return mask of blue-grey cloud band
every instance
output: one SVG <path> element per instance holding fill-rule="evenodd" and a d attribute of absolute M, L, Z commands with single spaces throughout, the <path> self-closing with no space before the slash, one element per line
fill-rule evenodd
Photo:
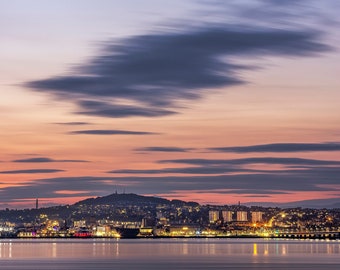
<path fill-rule="evenodd" d="M 16 170 L 0 171 L 0 174 L 38 174 L 53 173 L 62 172 L 65 170 L 55 169 L 27 169 L 25 170 Z"/>
<path fill-rule="evenodd" d="M 179 152 L 202 151 L 222 152 L 241 153 L 263 153 L 267 152 L 278 153 L 311 152 L 327 152 L 340 151 L 340 142 L 323 142 L 321 143 L 279 143 L 265 144 L 245 146 L 230 146 L 222 147 L 224 146 L 217 147 L 205 148 L 190 148 L 174 146 L 150 146 L 138 148 L 134 149 L 134 151 L 141 152 Z"/>
<path fill-rule="evenodd" d="M 34 90 L 46 92 L 59 99 L 73 100 L 79 107 L 76 113 L 94 116 L 109 117 L 129 117 L 133 116 L 156 117 L 177 113 L 183 100 L 193 100 L 201 98 L 213 90 L 245 83 L 239 75 L 242 70 L 254 67 L 239 64 L 234 62 L 235 56 L 259 57 L 268 55 L 301 57 L 313 55 L 331 49 L 319 41 L 321 33 L 310 31 L 284 30 L 268 28 L 237 27 L 225 25 L 209 26 L 171 33 L 165 32 L 159 32 L 143 35 L 134 36 L 106 43 L 101 52 L 90 61 L 81 65 L 67 76 L 58 76 L 29 82 L 24 85 Z"/>
<path fill-rule="evenodd" d="M 277 152 L 281 153 L 292 152 L 304 152 L 327 151 L 340 151 L 340 143 L 335 142 L 333 143 L 278 143 L 258 145 L 244 146 L 228 147 L 224 147 L 208 148 L 211 150 L 218 152 L 228 152 L 240 153 L 263 152 Z"/>
<path fill-rule="evenodd" d="M 318 165 L 320 166 L 325 165 L 340 165 L 340 161 L 326 160 L 307 159 L 299 158 L 272 157 L 251 157 L 253 158 L 230 159 L 183 159 L 163 160 L 157 161 L 160 163 L 175 163 L 180 164 L 203 165 L 233 165 L 256 164 L 271 164 L 292 165 L 314 165 L 312 166 Z"/>
<path fill-rule="evenodd" d="M 253 174 L 257 173 L 276 174 L 302 174 L 307 172 L 311 169 L 313 169 L 315 173 L 323 170 L 326 172 L 339 173 L 339 169 L 340 161 L 293 158 L 261 157 L 261 158 L 256 157 L 254 158 L 230 159 L 185 159 L 163 160 L 158 161 L 158 163 L 168 164 L 169 163 L 191 165 L 190 167 L 182 167 L 144 170 L 128 169 L 122 169 L 109 171 L 106 173 L 138 175 L 145 174 L 149 175 L 160 174 L 182 174 L 203 175 L 216 174 L 214 175 L 223 174 L 242 174 L 246 173 Z M 263 169 L 253 169 L 247 168 L 252 165 L 264 165 L 267 167 Z M 280 169 L 276 168 L 274 171 L 270 165 L 280 165 Z"/>
<path fill-rule="evenodd" d="M 77 131 L 72 131 L 68 133 L 71 134 L 76 134 L 93 135 L 153 135 L 158 133 L 156 133 L 139 131 L 118 130 L 75 130 Z"/>
<path fill-rule="evenodd" d="M 46 157 L 36 157 L 38 158 L 34 158 L 20 159 L 14 160 L 11 162 L 18 163 L 51 163 L 55 162 L 66 163 L 71 162 L 69 163 L 87 162 L 89 161 L 83 160 L 58 160 Z"/>
<path fill-rule="evenodd" d="M 327 192 L 338 191 L 334 187 L 338 182 L 339 168 L 311 168 L 311 169 L 280 174 L 274 173 L 262 174 L 264 173 L 251 173 L 231 175 L 175 176 L 148 176 L 142 177 L 138 176 L 114 177 L 99 177 L 91 176 L 48 178 L 35 181 L 17 186 L 6 187 L 2 188 L 0 201 L 5 202 L 14 201 L 20 198 L 35 198 L 36 194 L 45 198 L 55 198 L 69 196 L 68 193 L 58 192 L 63 190 L 72 191 L 82 191 L 81 196 L 106 195 L 114 192 L 116 186 L 120 186 L 128 188 L 132 192 L 142 194 L 171 194 L 179 191 L 212 192 L 246 194 L 281 194 L 301 191 L 308 192 L 312 191 L 323 192 Z M 72 197 L 77 196 L 73 194 Z"/>
<path fill-rule="evenodd" d="M 175 147 L 167 146 L 169 147 L 152 146 L 154 147 L 145 147 L 133 149 L 138 152 L 190 152 L 191 150 L 195 150 L 193 148 Z"/>

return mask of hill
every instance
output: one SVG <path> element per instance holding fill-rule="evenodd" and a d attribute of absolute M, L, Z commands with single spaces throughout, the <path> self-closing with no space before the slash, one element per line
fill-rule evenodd
<path fill-rule="evenodd" d="M 178 206 L 187 205 L 198 205 L 198 203 L 192 202 L 187 202 L 179 200 L 170 200 L 162 198 L 149 196 L 145 196 L 129 193 L 131 194 L 121 194 L 115 193 L 110 195 L 101 197 L 85 199 L 74 204 L 75 206 L 82 205 L 113 205 L 118 206 L 135 205 L 154 206 L 162 204 L 165 205 L 180 205 Z"/>

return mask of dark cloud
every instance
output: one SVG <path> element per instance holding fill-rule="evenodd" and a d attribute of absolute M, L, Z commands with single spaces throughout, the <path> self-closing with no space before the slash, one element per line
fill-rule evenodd
<path fill-rule="evenodd" d="M 326 160 L 307 159 L 299 158 L 287 158 L 279 157 L 281 158 L 273 157 L 255 157 L 253 158 L 231 159 L 184 159 L 162 160 L 157 162 L 162 163 L 169 163 L 186 164 L 202 166 L 203 165 L 234 165 L 257 164 L 271 164 L 292 165 L 310 165 L 317 166 L 315 165 L 327 166 L 340 165 L 340 161 Z"/>
<path fill-rule="evenodd" d="M 274 173 L 264 174 L 259 173 L 249 174 L 222 175 L 214 176 L 210 175 L 204 176 L 163 176 L 153 177 L 149 176 L 141 177 L 116 177 L 114 181 L 119 181 L 125 183 L 131 188 L 142 193 L 171 193 L 179 190 L 183 191 L 198 190 L 208 192 L 211 190 L 220 190 L 230 189 L 245 190 L 245 194 L 249 194 L 250 190 L 249 186 L 254 188 L 253 189 L 266 191 L 270 192 L 279 190 L 284 192 L 297 191 L 332 191 L 336 190 L 330 186 L 338 183 L 338 175 L 334 175 L 334 172 L 323 173 L 322 177 L 313 175 L 313 171 L 312 170 L 302 173 L 294 173 L 278 174 Z M 329 185 L 328 187 L 322 186 L 320 184 Z"/>
<path fill-rule="evenodd" d="M 14 160 L 11 162 L 20 163 L 44 163 L 61 162 L 87 162 L 89 161 L 81 160 L 57 160 L 46 157 L 36 157 L 38 158 L 34 158 L 22 159 Z"/>
<path fill-rule="evenodd" d="M 245 196 L 241 196 L 244 197 L 258 198 L 262 198 L 271 197 L 268 195 L 243 195 Z"/>
<path fill-rule="evenodd" d="M 115 192 L 112 183 L 117 183 L 119 182 L 114 182 L 112 178 L 102 177 L 80 176 L 82 177 L 63 177 L 40 179 L 27 183 L 23 183 L 17 186 L 12 186 L 0 189 L 0 201 L 6 202 L 15 201 L 22 199 L 29 199 L 38 197 L 42 198 L 58 198 L 83 196 L 87 196 L 91 197 L 104 195 Z M 66 194 L 61 191 L 77 191 L 77 194 Z"/>
<path fill-rule="evenodd" d="M 47 173 L 51 173 L 62 172 L 65 170 L 53 169 L 28 169 L 26 170 L 14 170 L 4 171 L 0 171 L 0 174 L 34 174 Z"/>
<path fill-rule="evenodd" d="M 76 112 L 79 114 L 98 116 L 119 118 L 126 117 L 134 116 L 155 117 L 168 115 L 177 113 L 176 112 L 160 108 L 147 107 L 140 106 L 124 105 L 104 102 L 84 100 L 82 100 L 76 103 L 84 110 Z"/>
<path fill-rule="evenodd" d="M 265 190 L 253 188 L 254 189 L 248 188 L 250 189 L 231 189 L 225 190 L 221 189 L 217 190 L 210 190 L 207 192 L 211 193 L 216 194 L 289 194 L 289 192 L 286 192 L 274 190 Z M 201 190 L 202 191 L 196 191 L 196 193 L 205 193 L 208 191 Z"/>
<path fill-rule="evenodd" d="M 264 170 L 256 170 L 237 168 L 228 168 L 224 166 L 216 167 L 218 166 L 205 166 L 203 167 L 197 167 L 175 168 L 168 168 L 156 170 L 130 170 L 132 169 L 118 170 L 109 171 L 106 173 L 127 174 L 169 174 L 167 173 L 174 174 L 224 174 L 231 173 L 258 172 L 268 172 Z"/>
<path fill-rule="evenodd" d="M 177 176 L 153 176 L 99 177 L 92 176 L 72 177 L 64 177 L 37 179 L 29 183 L 23 183 L 17 186 L 6 187 L 0 188 L 0 201 L 6 202 L 13 201 L 19 198 L 35 198 L 38 193 L 40 197 L 49 198 L 71 196 L 69 197 L 84 196 L 100 196 L 112 193 L 118 188 L 123 188 L 131 192 L 141 194 L 176 194 L 180 191 L 187 191 L 199 193 L 214 192 L 212 193 L 230 194 L 261 195 L 282 194 L 303 191 L 332 192 L 339 195 L 339 190 L 334 186 L 339 184 L 340 167 L 325 167 L 316 169 L 312 168 L 304 170 L 288 171 L 284 173 L 279 173 L 272 171 L 265 173 L 247 172 L 249 173 L 221 175 L 203 175 L 197 176 L 193 175 Z M 76 194 L 65 194 L 61 192 L 64 190 L 81 192 L 81 195 Z"/>
<path fill-rule="evenodd" d="M 220 152 L 231 152 L 239 153 L 262 152 L 278 152 L 282 153 L 287 152 L 304 152 L 327 151 L 340 151 L 340 143 L 336 142 L 332 142 L 330 143 L 279 143 L 269 144 L 257 145 L 247 146 L 229 147 L 225 147 L 209 148 L 209 150 Z"/>
<path fill-rule="evenodd" d="M 214 89 L 245 83 L 241 78 L 240 72 L 251 67 L 238 65 L 232 60 L 237 56 L 257 57 L 269 55 L 288 56 L 308 56 L 329 50 L 328 47 L 319 42 L 320 37 L 319 33 L 311 31 L 285 30 L 271 28 L 239 27 L 224 25 L 208 24 L 204 27 L 174 32 L 159 32 L 131 37 L 106 43 L 101 53 L 66 76 L 58 76 L 26 83 L 27 88 L 50 93 L 55 97 L 74 101 L 80 108 L 76 113 L 95 116 L 114 117 L 122 117 L 137 116 L 152 117 L 168 115 L 177 112 L 181 107 L 181 101 L 198 99 Z"/>
<path fill-rule="evenodd" d="M 184 159 L 164 160 L 158 161 L 158 163 L 165 164 L 169 163 L 195 165 L 192 167 L 179 167 L 173 168 L 151 169 L 146 170 L 126 169 L 108 171 L 107 173 L 122 174 L 147 174 L 151 175 L 156 174 L 181 174 L 204 175 L 211 175 L 242 174 L 247 173 L 252 174 L 256 173 L 277 174 L 277 175 L 284 174 L 295 173 L 296 175 L 305 173 L 313 169 L 314 175 L 320 175 L 321 178 L 324 172 L 326 174 L 332 172 L 335 174 L 339 174 L 340 168 L 340 161 L 307 159 L 297 158 L 287 158 L 265 157 L 256 157 L 254 158 L 232 159 L 228 160 L 222 159 Z M 253 164 L 262 165 L 267 165 L 264 169 L 250 169 L 246 167 Z M 268 167 L 268 165 L 281 165 L 281 169 Z"/>
<path fill-rule="evenodd" d="M 55 123 L 53 124 L 60 125 L 74 126 L 85 125 L 91 125 L 91 123 L 87 122 L 57 122 L 59 123 Z"/>
<path fill-rule="evenodd" d="M 136 151 L 149 152 L 189 152 L 194 149 L 192 148 L 174 147 L 157 147 L 153 146 L 155 147 L 147 147 L 133 149 Z"/>
<path fill-rule="evenodd" d="M 81 190 L 85 193 L 87 192 L 92 196 L 95 194 L 100 195 L 113 193 L 117 187 L 123 187 L 129 189 L 129 191 L 140 194 L 166 194 L 176 193 L 178 191 L 192 191 L 192 190 L 205 192 L 221 190 L 224 193 L 226 189 L 237 190 L 236 194 L 242 194 L 243 189 L 245 194 L 258 194 L 258 190 L 262 190 L 262 194 L 276 194 L 277 191 L 283 192 L 306 191 L 335 191 L 330 187 L 323 187 L 319 186 L 320 183 L 329 184 L 334 184 L 338 183 L 338 178 L 330 174 L 326 177 L 320 178 L 313 177 L 311 173 L 304 175 L 286 174 L 282 175 L 272 174 L 252 174 L 230 175 L 206 176 L 168 176 L 152 177 L 148 176 L 144 177 L 66 177 L 46 179 L 40 179 L 36 181 L 18 186 L 6 187 L 1 189 L 1 196 L 0 200 L 6 201 L 17 198 L 26 198 L 38 196 L 47 198 L 60 197 L 64 197 L 64 194 L 55 193 L 62 190 L 77 191 Z M 253 186 L 253 189 L 248 188 Z"/>
<path fill-rule="evenodd" d="M 147 132 L 134 131 L 120 130 L 79 130 L 77 131 L 71 131 L 70 134 L 77 134 L 96 135 L 152 135 L 157 133 Z"/>
<path fill-rule="evenodd" d="M 262 194 L 261 197 L 264 194 L 289 194 L 289 192 L 280 191 L 276 190 L 269 190 L 257 189 L 253 188 L 255 189 L 239 189 L 221 190 L 209 190 L 209 193 L 224 194 Z M 196 193 L 205 193 L 205 191 L 200 191 Z M 253 195 L 256 196 L 258 195 Z"/>

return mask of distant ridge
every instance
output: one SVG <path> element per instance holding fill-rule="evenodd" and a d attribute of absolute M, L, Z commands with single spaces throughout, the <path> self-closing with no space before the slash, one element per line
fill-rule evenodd
<path fill-rule="evenodd" d="M 200 205 L 195 202 L 187 202 L 179 200 L 169 200 L 164 198 L 149 196 L 144 196 L 131 193 L 127 194 L 123 193 L 124 194 L 114 193 L 107 196 L 86 199 L 78 202 L 74 204 L 75 206 L 82 205 L 111 205 L 122 206 L 134 204 L 137 205 L 157 205 L 161 204 L 190 205 Z"/>
<path fill-rule="evenodd" d="M 131 193 L 114 193 L 109 195 L 100 197 L 86 199 L 78 202 L 74 204 L 75 206 L 84 205 L 113 205 L 118 206 L 137 205 L 141 205 L 156 206 L 161 204 L 164 205 L 172 205 L 185 206 L 183 205 L 197 206 L 200 204 L 196 202 L 188 202 L 176 199 L 170 200 L 163 198 L 152 196 L 147 196 L 139 195 Z M 256 206 L 269 207 L 292 208 L 297 207 L 318 209 L 325 208 L 331 209 L 340 207 L 340 199 L 336 198 L 330 199 L 321 199 L 298 201 L 286 203 L 264 202 L 254 202 L 244 203 L 245 206 Z"/>
<path fill-rule="evenodd" d="M 270 207 L 291 208 L 299 207 L 304 208 L 322 209 L 324 208 L 331 209 L 340 208 L 340 198 L 333 198 L 329 199 L 322 199 L 306 200 L 296 201 L 285 203 L 265 202 L 253 202 L 245 203 L 244 205 L 248 206 L 252 206 L 256 205 L 257 206 Z"/>

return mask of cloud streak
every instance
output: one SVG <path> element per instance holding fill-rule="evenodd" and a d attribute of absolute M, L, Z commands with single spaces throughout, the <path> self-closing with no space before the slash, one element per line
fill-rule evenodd
<path fill-rule="evenodd" d="M 133 170 L 129 169 L 121 170 L 115 170 L 109 171 L 106 173 L 125 174 L 202 174 L 225 174 L 232 173 L 261 172 L 263 173 L 268 171 L 262 170 L 257 170 L 237 168 L 227 168 L 224 166 L 218 166 L 220 167 L 214 166 L 204 166 L 200 167 L 196 167 L 176 168 L 167 168 L 156 170 Z"/>
<path fill-rule="evenodd" d="M 190 176 L 153 176 L 101 177 L 91 176 L 69 177 L 62 177 L 38 179 L 29 183 L 25 183 L 15 186 L 0 188 L 0 201 L 7 202 L 17 200 L 15 199 L 35 198 L 37 193 L 40 197 L 48 198 L 77 197 L 72 191 L 78 192 L 81 188 L 82 192 L 81 196 L 86 195 L 91 196 L 98 195 L 98 196 L 110 194 L 118 187 L 128 188 L 132 192 L 142 194 L 175 194 L 179 191 L 191 191 L 195 190 L 196 193 L 205 193 L 207 192 L 231 194 L 250 194 L 259 195 L 282 194 L 301 191 L 306 192 L 314 191 L 323 192 L 339 192 L 333 186 L 338 184 L 339 168 L 325 168 L 321 170 L 313 169 L 302 171 L 288 172 L 284 174 L 270 173 L 265 174 L 261 173 L 250 173 L 245 174 Z M 69 194 L 62 193 L 68 189 Z"/>
<path fill-rule="evenodd" d="M 155 146 L 151 147 L 145 147 L 133 149 L 136 151 L 143 152 L 189 152 L 194 149 L 193 148 L 175 147 L 162 147 Z"/>
<path fill-rule="evenodd" d="M 38 158 L 34 158 L 22 159 L 14 160 L 11 162 L 18 163 L 46 163 L 61 162 L 65 162 L 65 163 L 69 162 L 73 163 L 73 162 L 77 163 L 78 162 L 89 162 L 85 160 L 57 160 L 46 157 L 36 157 Z"/>
<path fill-rule="evenodd" d="M 264 174 L 274 174 L 279 175 L 286 174 L 303 175 L 309 172 L 313 171 L 314 176 L 319 175 L 321 179 L 324 173 L 326 175 L 332 173 L 338 176 L 339 172 L 340 161 L 293 158 L 284 158 L 263 157 L 259 158 L 250 158 L 225 160 L 221 159 L 186 159 L 164 160 L 159 161 L 158 163 L 165 164 L 171 163 L 178 164 L 194 165 L 194 167 L 184 167 L 142 170 L 126 169 L 109 171 L 106 173 L 138 175 L 170 174 L 207 175 L 221 175 L 244 174 L 255 174 L 259 173 Z M 252 165 L 258 165 L 261 167 L 257 169 L 251 168 Z M 273 169 L 272 165 L 281 165 L 280 168 L 276 167 Z"/>
<path fill-rule="evenodd" d="M 77 102 L 80 107 L 86 109 L 76 113 L 78 114 L 96 116 L 118 118 L 123 118 L 133 116 L 152 117 L 156 117 L 174 114 L 177 112 L 171 110 L 167 110 L 162 108 L 158 108 L 138 106 L 127 105 L 112 103 L 87 100 L 81 100 Z"/>
<path fill-rule="evenodd" d="M 158 133 L 148 132 L 135 131 L 119 130 L 78 130 L 76 131 L 72 131 L 68 133 L 70 134 L 74 134 L 95 135 L 153 135 Z"/>
<path fill-rule="evenodd" d="M 327 166 L 340 165 L 340 161 L 326 160 L 307 159 L 299 158 L 294 158 L 272 157 L 256 157 L 252 158 L 232 159 L 183 159 L 161 160 L 157 163 L 169 163 L 186 164 L 202 166 L 203 165 L 237 165 L 258 164 L 271 164 L 290 165 L 294 165 Z"/>
<path fill-rule="evenodd" d="M 58 125 L 73 126 L 79 126 L 86 125 L 90 125 L 93 123 L 86 122 L 82 122 L 79 121 L 75 122 L 62 122 L 52 123 Z"/>
<path fill-rule="evenodd" d="M 64 172 L 64 170 L 56 169 L 29 169 L 25 170 L 16 170 L 0 171 L 0 174 L 36 174 L 47 173 L 51 173 Z"/>
<path fill-rule="evenodd" d="M 154 117 L 170 115 L 178 112 L 181 108 L 181 101 L 196 100 L 211 92 L 211 90 L 245 83 L 240 76 L 240 72 L 253 67 L 234 63 L 235 56 L 259 57 L 268 55 L 305 57 L 329 50 L 327 46 L 319 42 L 320 33 L 311 31 L 285 30 L 271 28 L 239 27 L 225 25 L 207 24 L 206 26 L 171 32 L 156 32 L 148 34 L 134 36 L 106 43 L 101 52 L 90 61 L 80 66 L 68 75 L 58 76 L 26 83 L 25 85 L 33 90 L 51 93 L 55 98 L 73 100 L 78 106 L 77 114 L 105 117 L 129 117 L 133 116 Z"/>
<path fill-rule="evenodd" d="M 247 146 L 228 147 L 224 147 L 208 148 L 211 150 L 218 152 L 228 152 L 241 153 L 264 152 L 276 152 L 280 153 L 299 152 L 311 152 L 328 151 L 326 152 L 333 151 L 340 151 L 340 143 L 336 142 L 329 143 L 281 143 L 267 144 Z"/>

